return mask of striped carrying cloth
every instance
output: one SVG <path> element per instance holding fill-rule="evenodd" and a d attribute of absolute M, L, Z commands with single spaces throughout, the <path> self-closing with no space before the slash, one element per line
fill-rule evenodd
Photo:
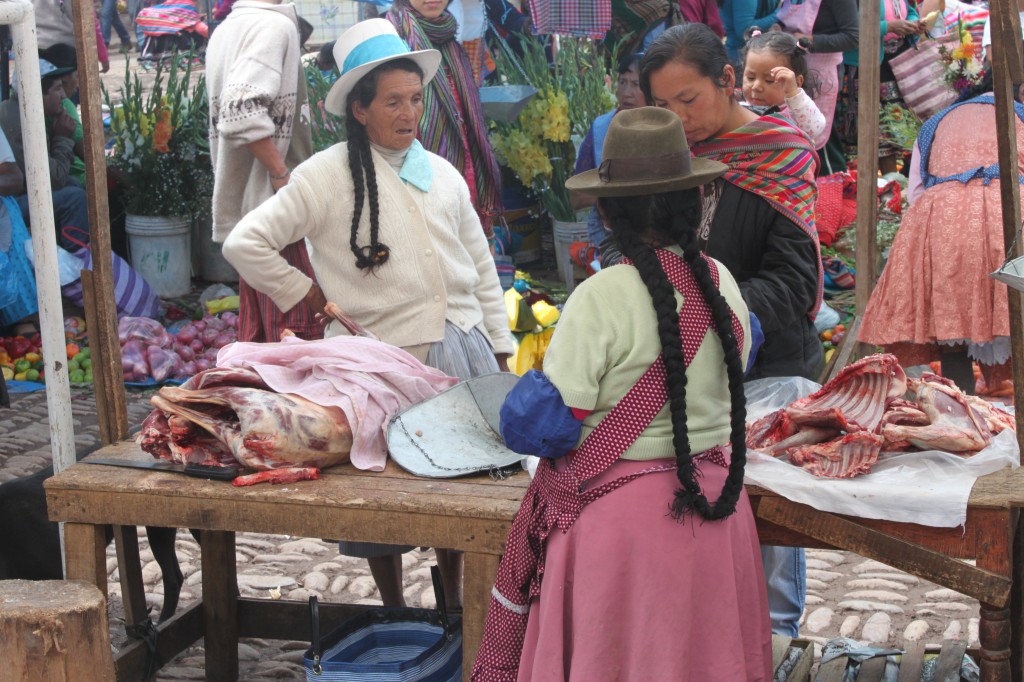
<path fill-rule="evenodd" d="M 529 5 L 531 19 L 536 33 L 578 36 L 596 38 L 603 38 L 612 26 L 612 0 L 530 0 Z"/>
<path fill-rule="evenodd" d="M 817 193 L 815 178 L 818 158 L 808 137 L 783 116 L 768 114 L 731 132 L 692 146 L 692 152 L 698 156 L 722 162 L 730 166 L 722 178 L 741 189 L 754 193 L 763 198 L 776 210 L 791 220 L 811 237 L 818 253 L 819 241 L 814 219 L 814 210 Z M 823 270 L 819 255 L 817 266 L 819 282 L 817 300 L 813 310 L 807 312 L 813 320 L 823 296 Z"/>
<path fill-rule="evenodd" d="M 202 19 L 197 10 L 193 0 L 173 0 L 140 10 L 136 19 L 136 23 L 146 36 L 176 35 L 184 31 L 190 31 Z"/>

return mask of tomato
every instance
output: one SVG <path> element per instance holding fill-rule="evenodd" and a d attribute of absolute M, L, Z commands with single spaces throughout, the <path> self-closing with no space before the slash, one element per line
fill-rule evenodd
<path fill-rule="evenodd" d="M 833 334 L 832 330 L 826 330 L 820 334 L 820 340 L 827 342 L 832 340 Z"/>
<path fill-rule="evenodd" d="M 29 341 L 24 336 L 16 336 L 11 341 L 9 345 L 7 345 L 8 354 L 14 358 L 21 358 L 32 349 Z"/>
<path fill-rule="evenodd" d="M 38 353 L 33 352 L 29 352 L 25 354 L 24 359 L 29 361 L 33 365 L 42 360 L 42 356 Z"/>
<path fill-rule="evenodd" d="M 75 357 L 80 351 L 79 345 L 72 343 L 66 344 L 66 354 L 68 359 Z"/>

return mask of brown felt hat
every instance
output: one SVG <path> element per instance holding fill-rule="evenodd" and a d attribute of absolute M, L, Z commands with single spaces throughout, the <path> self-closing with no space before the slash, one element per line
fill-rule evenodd
<path fill-rule="evenodd" d="M 661 193 L 698 187 L 722 175 L 728 168 L 723 163 L 691 156 L 681 121 L 670 110 L 652 107 L 641 107 L 619 112 L 613 118 L 606 135 L 603 150 L 603 160 L 599 168 L 586 171 L 570 178 L 566 183 L 568 189 L 595 196 L 618 197 Z"/>

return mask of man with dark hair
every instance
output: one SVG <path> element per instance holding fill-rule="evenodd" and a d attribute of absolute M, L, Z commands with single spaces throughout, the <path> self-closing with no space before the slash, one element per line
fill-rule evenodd
<path fill-rule="evenodd" d="M 87 199 L 85 189 L 70 176 L 72 163 L 76 157 L 73 137 L 76 125 L 75 120 L 62 108 L 64 99 L 63 76 L 74 71 L 69 67 L 60 68 L 45 59 L 40 59 L 39 64 L 42 80 L 43 102 L 43 114 L 47 121 L 48 156 L 55 223 L 58 241 L 66 249 L 73 250 L 78 247 L 63 236 L 62 228 L 69 226 L 77 227 L 87 234 L 89 227 Z M 10 143 L 17 164 L 20 170 L 25 174 L 25 155 L 19 108 L 18 90 L 15 82 L 11 97 L 0 103 L 0 126 Z M 31 224 L 27 193 L 16 198 L 27 223 Z"/>

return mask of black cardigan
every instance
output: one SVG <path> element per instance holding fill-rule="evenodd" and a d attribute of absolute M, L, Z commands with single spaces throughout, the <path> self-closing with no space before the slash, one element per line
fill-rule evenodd
<path fill-rule="evenodd" d="M 798 225 L 776 210 L 760 196 L 724 182 L 705 252 L 726 266 L 738 283 L 746 305 L 758 317 L 765 336 L 765 340 L 747 380 L 775 376 L 800 376 L 815 380 L 823 367 L 823 354 L 814 326 L 807 314 L 817 305 L 818 265 L 820 256 L 812 239 Z"/>

